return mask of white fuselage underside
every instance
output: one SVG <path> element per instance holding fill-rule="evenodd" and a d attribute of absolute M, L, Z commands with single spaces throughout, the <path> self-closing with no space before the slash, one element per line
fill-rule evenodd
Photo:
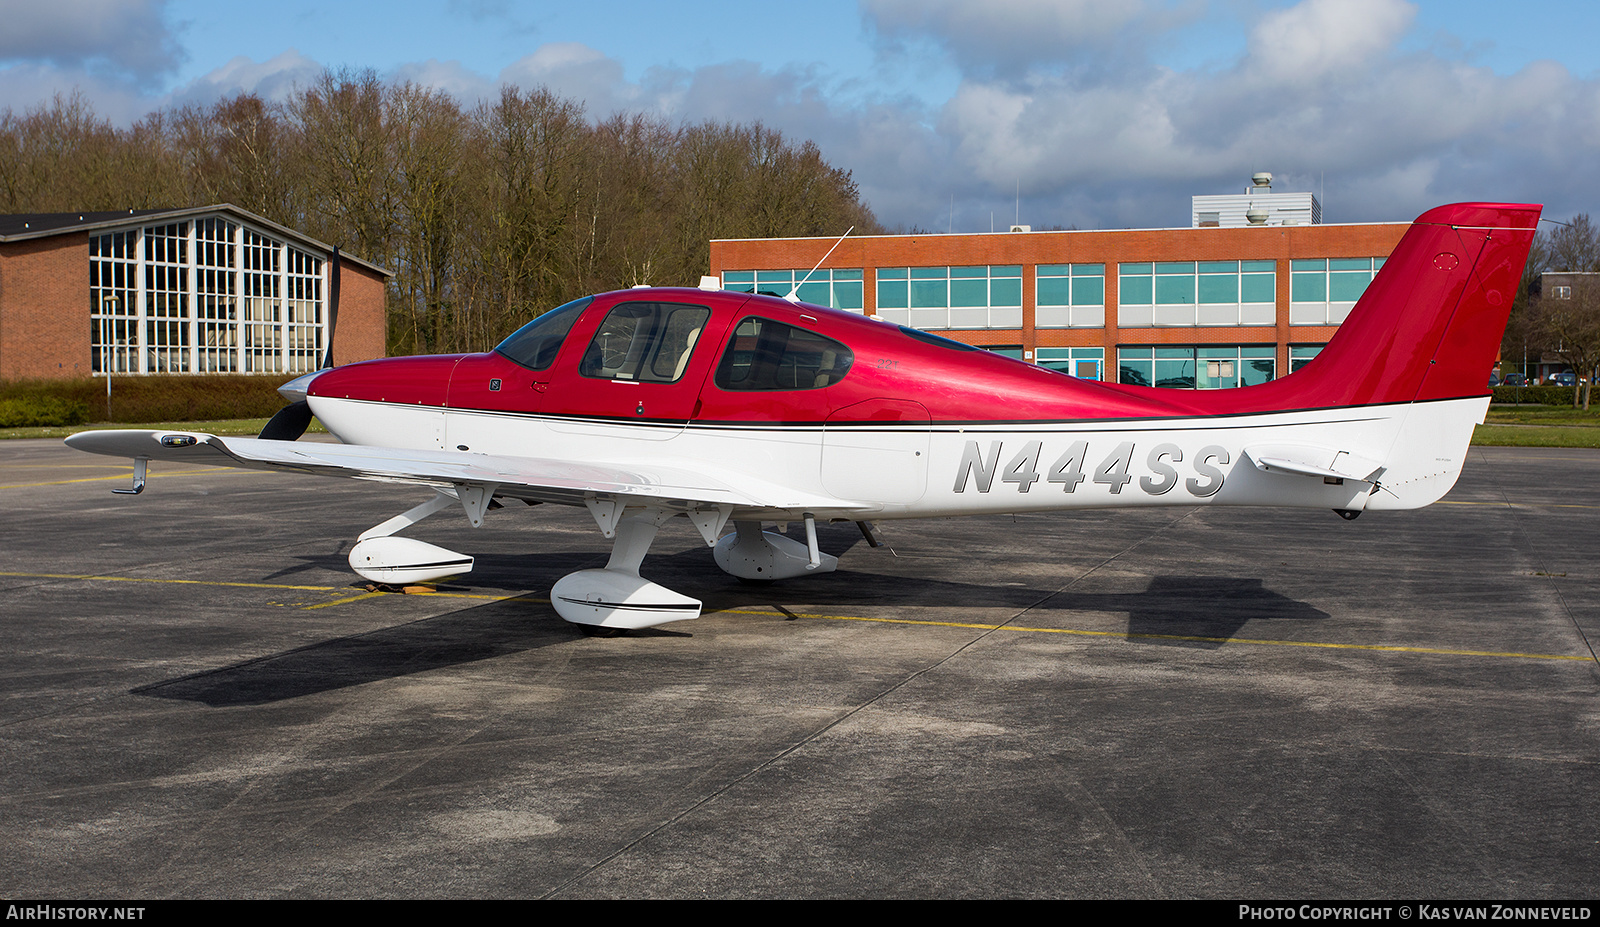
<path fill-rule="evenodd" d="M 579 419 L 554 415 L 452 410 L 312 396 L 312 408 L 328 430 L 345 443 L 576 461 L 631 467 L 658 465 L 699 472 L 771 501 L 772 508 L 750 513 L 772 520 L 788 510 L 787 494 L 806 498 L 811 511 L 817 498 L 837 499 L 840 511 L 877 519 L 1155 505 L 1269 505 L 1357 510 L 1417 508 L 1441 499 L 1458 477 L 1475 425 L 1483 420 L 1489 398 L 1197 418 L 1107 421 L 941 424 L 930 427 L 740 423 L 671 425 Z M 1261 469 L 1254 461 L 1265 456 L 1316 459 L 1354 480 Z"/>

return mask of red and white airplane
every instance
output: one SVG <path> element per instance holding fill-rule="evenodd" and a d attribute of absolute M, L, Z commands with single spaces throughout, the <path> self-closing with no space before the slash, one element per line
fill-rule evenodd
<path fill-rule="evenodd" d="M 1541 208 L 1514 204 L 1460 204 L 1433 209 L 1417 219 L 1324 351 L 1302 370 L 1263 385 L 1212 391 L 1180 391 L 1081 380 L 873 318 L 763 296 L 692 289 L 629 289 L 581 299 L 545 313 L 485 354 L 391 358 L 320 370 L 281 388 L 294 404 L 256 440 L 180 431 L 96 431 L 67 438 L 75 449 L 135 459 L 135 492 L 151 459 L 294 471 L 427 487 L 431 498 L 361 534 L 349 557 L 357 574 L 382 583 L 422 582 L 468 572 L 473 559 L 396 533 L 441 509 L 459 505 L 477 527 L 496 498 L 586 506 L 613 549 L 606 567 L 567 574 L 552 589 L 553 606 L 566 621 L 599 628 L 641 628 L 699 616 L 701 603 L 644 579 L 638 570 L 659 528 L 675 515 L 687 516 L 726 572 L 748 580 L 774 580 L 833 570 L 838 562 L 816 546 L 816 520 L 872 521 L 890 519 L 1128 506 L 1265 505 L 1332 509 L 1349 519 L 1366 510 L 1412 509 L 1437 501 L 1453 486 L 1489 401 L 1487 384 Z M 296 443 L 312 412 L 342 444 Z M 762 528 L 762 524 L 803 522 L 805 542 Z"/>

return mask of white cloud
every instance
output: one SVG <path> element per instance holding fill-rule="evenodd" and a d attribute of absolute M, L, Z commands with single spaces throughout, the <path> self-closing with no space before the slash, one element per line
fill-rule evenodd
<path fill-rule="evenodd" d="M 446 92 L 454 97 L 464 106 L 469 107 L 493 97 L 496 92 L 494 83 L 483 76 L 466 68 L 458 61 L 441 61 L 432 59 L 419 63 L 409 63 L 401 66 L 390 73 L 389 79 L 399 82 L 408 82 Z"/>
<path fill-rule="evenodd" d="M 1189 195 L 1241 189 L 1254 170 L 1271 170 L 1295 189 L 1317 189 L 1326 179 L 1331 221 L 1405 220 L 1442 201 L 1473 198 L 1539 200 L 1567 193 L 1600 205 L 1600 186 L 1582 166 L 1600 144 L 1600 82 L 1576 79 L 1558 65 L 1542 61 L 1508 76 L 1429 53 L 1399 52 L 1414 10 L 1398 0 L 1307 0 L 1265 16 L 1251 34 L 1246 53 L 1219 68 L 1174 71 L 1147 65 L 1119 72 L 1034 71 L 1025 76 L 969 74 L 939 114 L 933 130 L 954 162 L 946 173 L 969 178 L 965 228 L 987 228 L 987 212 L 997 208 L 1009 215 L 1018 185 L 1036 224 L 1156 225 L 1185 223 Z M 945 226 L 940 210 L 908 221 Z M 868 189 L 877 179 L 858 171 Z"/>
<path fill-rule="evenodd" d="M 1306 0 L 1300 4 L 1265 15 L 1250 37 L 1251 62 L 1272 79 L 1300 83 L 1361 74 L 1373 59 L 1389 51 L 1410 26 L 1417 10 L 1402 0 Z"/>
<path fill-rule="evenodd" d="M 323 70 L 323 65 L 292 48 L 261 63 L 244 56 L 235 57 L 221 67 L 201 76 L 169 95 L 168 102 L 175 104 L 192 103 L 206 105 L 221 98 L 244 94 L 253 94 L 269 101 L 282 101 L 288 98 L 296 87 L 309 85 Z"/>
<path fill-rule="evenodd" d="M 500 83 L 524 87 L 544 86 L 560 96 L 581 101 L 590 117 L 602 118 L 616 111 L 635 108 L 641 96 L 640 88 L 626 81 L 622 63 L 591 47 L 577 43 L 548 43 L 503 69 L 499 76 Z"/>
<path fill-rule="evenodd" d="M 1326 189 L 1330 221 L 1402 220 L 1446 200 L 1582 198 L 1600 207 L 1600 185 L 1583 166 L 1600 142 L 1600 84 L 1575 78 L 1559 65 L 1539 63 L 1507 76 L 1430 53 L 1399 53 L 1412 10 L 1396 0 L 1358 0 L 1342 8 L 1358 23 L 1342 23 L 1329 0 L 1307 0 L 1260 19 L 1238 59 L 1211 69 L 1173 71 L 1144 63 L 1120 70 L 1035 69 L 1026 74 L 973 71 L 943 105 L 932 111 L 911 100 L 842 103 L 823 75 L 803 69 L 770 69 L 749 61 L 727 61 L 696 68 L 654 67 L 637 81 L 627 80 L 622 62 L 586 45 L 548 44 L 504 71 L 501 81 L 545 84 L 558 93 L 585 100 L 591 119 L 630 109 L 678 120 L 761 121 L 791 137 L 814 139 L 831 162 L 850 171 L 883 221 L 944 230 L 954 201 L 956 229 L 987 229 L 990 215 L 1009 222 L 1020 189 L 1024 222 L 1102 227 L 1187 224 L 1188 196 L 1243 188 L 1254 170 L 1273 170 L 1282 189 Z M 873 0 L 869 15 L 954 23 L 971 8 L 940 2 L 924 15 L 889 0 Z M 1030 4 L 998 7 L 1002 17 L 1040 14 Z M 1101 30 L 1142 27 L 1112 16 L 1093 26 Z M 1302 66 L 1294 78 L 1285 73 L 1292 60 Z"/>
<path fill-rule="evenodd" d="M 165 0 L 55 0 L 41 3 L 30 0 L 4 0 L 0 7 L 0 61 L 48 63 L 71 69 L 99 70 L 108 68 L 144 79 L 171 72 L 187 57 L 164 21 Z"/>
<path fill-rule="evenodd" d="M 1014 74 L 1040 63 L 1057 63 L 1071 59 L 1085 50 L 1109 43 L 1130 25 L 1142 20 L 1148 29 L 1153 19 L 1148 4 L 1139 0 L 1109 3 L 1098 0 L 862 0 L 863 15 L 882 37 L 893 41 L 926 39 L 944 47 L 963 68 Z"/>
<path fill-rule="evenodd" d="M 146 114 L 151 108 L 149 100 L 127 85 L 126 81 L 109 80 L 76 68 L 67 68 L 29 63 L 0 68 L 0 110 L 9 109 L 19 113 L 48 106 L 56 96 L 69 97 L 77 92 L 90 104 L 96 116 L 119 125 L 129 124 Z"/>

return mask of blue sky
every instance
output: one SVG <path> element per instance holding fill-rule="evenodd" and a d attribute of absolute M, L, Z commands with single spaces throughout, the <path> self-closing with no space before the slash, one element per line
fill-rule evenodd
<path fill-rule="evenodd" d="M 1364 0 L 816 0 L 806 5 L 702 0 L 563 3 L 468 0 L 231 4 L 190 0 L 0 0 L 0 106 L 22 111 L 77 88 L 103 116 L 123 125 L 152 110 L 248 91 L 279 100 L 327 66 L 364 68 L 448 90 L 470 105 L 508 84 L 537 85 L 584 100 L 591 117 L 638 110 L 676 120 L 761 120 L 793 137 L 814 139 L 832 163 L 850 170 L 884 223 L 972 231 L 1020 219 L 1037 227 L 1121 228 L 1187 225 L 1189 195 L 1242 190 L 1254 170 L 1274 171 L 1277 189 L 1320 192 L 1328 222 L 1403 220 L 1444 201 L 1483 199 L 1544 201 L 1552 218 L 1600 210 L 1600 51 L 1600 3 Z"/>

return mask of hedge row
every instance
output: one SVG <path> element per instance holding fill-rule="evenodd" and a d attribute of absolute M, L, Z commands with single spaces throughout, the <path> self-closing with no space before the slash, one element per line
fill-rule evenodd
<path fill-rule="evenodd" d="M 20 399 L 0 399 L 0 428 L 50 426 L 67 426 L 83 424 L 88 421 L 89 409 L 85 403 L 51 397 L 32 397 Z"/>
<path fill-rule="evenodd" d="M 1575 388 L 1570 386 L 1542 385 L 1524 387 L 1502 386 L 1493 387 L 1493 403 L 1504 403 L 1541 404 L 1560 406 L 1573 406 Z"/>
<path fill-rule="evenodd" d="M 107 387 L 105 378 L 46 381 L 33 380 L 0 382 L 0 428 L 21 425 L 70 425 L 88 422 L 145 423 L 269 417 L 286 404 L 275 390 L 290 378 L 277 374 L 261 376 L 226 375 L 212 376 L 132 376 L 112 378 L 108 409 Z M 10 422 L 11 415 L 30 421 Z"/>

